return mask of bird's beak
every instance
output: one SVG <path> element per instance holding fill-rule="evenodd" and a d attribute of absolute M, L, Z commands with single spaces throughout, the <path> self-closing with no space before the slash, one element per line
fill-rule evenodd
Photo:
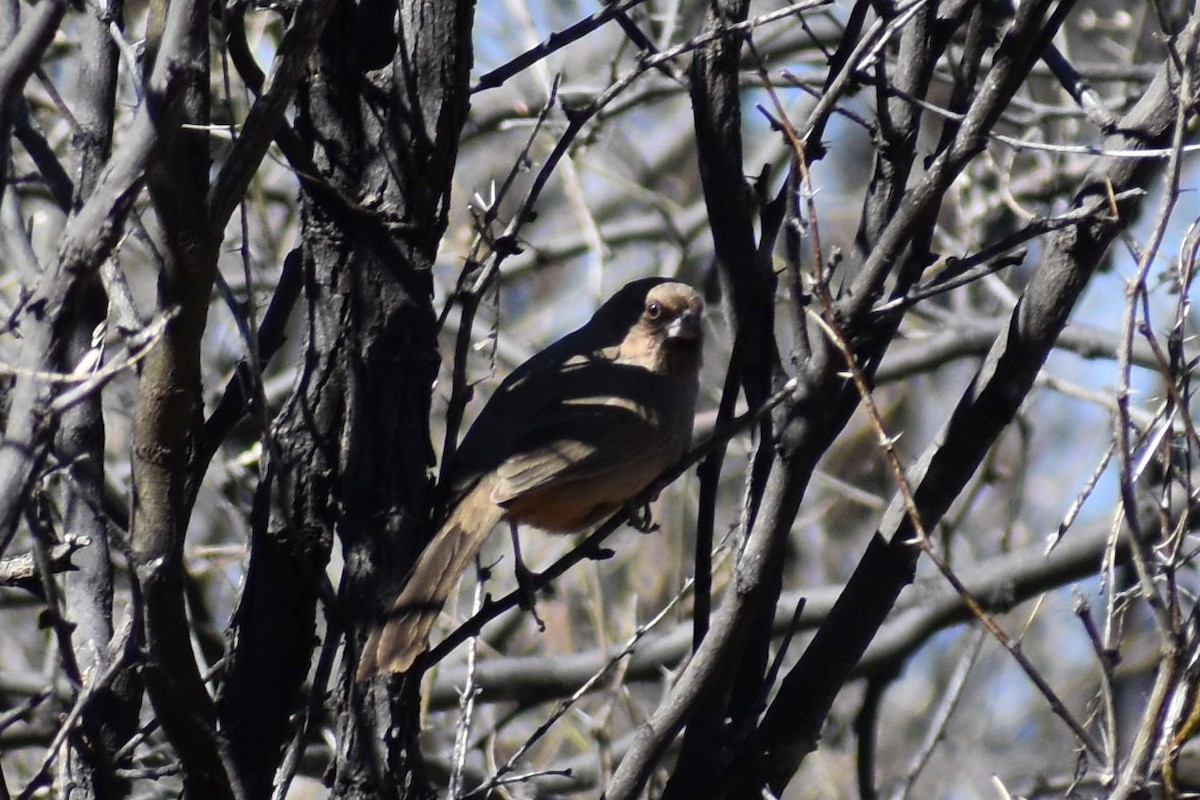
<path fill-rule="evenodd" d="M 699 339 L 701 333 L 700 314 L 690 310 L 683 313 L 669 324 L 666 331 L 668 339 L 677 339 L 691 341 Z"/>

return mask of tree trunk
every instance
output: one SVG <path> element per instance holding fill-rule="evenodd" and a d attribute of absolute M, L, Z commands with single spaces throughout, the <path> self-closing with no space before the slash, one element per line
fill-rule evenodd
<path fill-rule="evenodd" d="M 305 363 L 292 396 L 276 420 L 272 466 L 259 487 L 248 573 L 231 629 L 229 670 L 220 705 L 249 794 L 263 797 L 272 781 L 295 701 L 311 664 L 317 599 L 335 530 L 343 540 L 345 567 L 339 605 L 326 636 L 346 635 L 350 643 L 342 673 L 353 675 L 353 658 L 386 593 L 397 586 L 428 534 L 428 471 L 434 460 L 428 437 L 431 390 L 439 365 L 430 273 L 443 232 L 459 135 L 467 109 L 473 4 L 404 3 L 394 38 L 377 33 L 395 28 L 396 6 L 340 3 L 327 27 L 298 100 L 298 134 L 308 146 L 323 187 L 310 187 L 303 199 L 303 263 L 305 302 Z M 347 677 L 341 685 L 335 796 L 396 797 L 412 767 L 407 745 L 415 739 L 416 691 L 389 691 L 382 681 L 357 692 Z M 355 36 L 365 30 L 377 32 L 363 46 Z"/>

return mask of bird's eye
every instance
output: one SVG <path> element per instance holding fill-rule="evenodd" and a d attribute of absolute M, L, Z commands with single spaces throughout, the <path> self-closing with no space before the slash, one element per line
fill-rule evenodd
<path fill-rule="evenodd" d="M 663 310 L 661 304 L 656 301 L 652 301 L 646 304 L 645 313 L 646 317 L 651 320 L 655 320 L 661 317 Z"/>

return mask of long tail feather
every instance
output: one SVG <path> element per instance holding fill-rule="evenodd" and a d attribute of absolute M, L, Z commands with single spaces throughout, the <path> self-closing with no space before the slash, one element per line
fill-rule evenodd
<path fill-rule="evenodd" d="M 504 510 L 491 500 L 492 482 L 485 480 L 471 491 L 458 505 L 434 538 L 420 555 L 401 593 L 391 605 L 383 623 L 373 630 L 365 646 L 355 679 L 361 681 L 380 674 L 404 672 L 411 668 L 417 657 L 427 648 L 429 634 L 444 604 L 457 587 L 460 577 L 495 526 L 500 522 Z"/>

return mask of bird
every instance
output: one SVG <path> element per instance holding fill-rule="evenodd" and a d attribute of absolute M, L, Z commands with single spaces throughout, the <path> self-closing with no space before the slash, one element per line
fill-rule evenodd
<path fill-rule="evenodd" d="M 585 531 L 627 505 L 669 468 L 677 464 L 690 446 L 701 364 L 703 299 L 685 282 L 650 277 L 628 283 L 602 304 L 588 322 L 531 357 L 503 380 L 469 429 L 453 459 L 446 481 L 449 511 L 436 534 L 418 556 L 400 592 L 371 631 L 360 658 L 355 680 L 408 671 L 427 648 L 430 631 L 449 595 L 493 528 L 508 521 L 516 544 L 516 525 L 523 524 L 557 534 Z"/>

